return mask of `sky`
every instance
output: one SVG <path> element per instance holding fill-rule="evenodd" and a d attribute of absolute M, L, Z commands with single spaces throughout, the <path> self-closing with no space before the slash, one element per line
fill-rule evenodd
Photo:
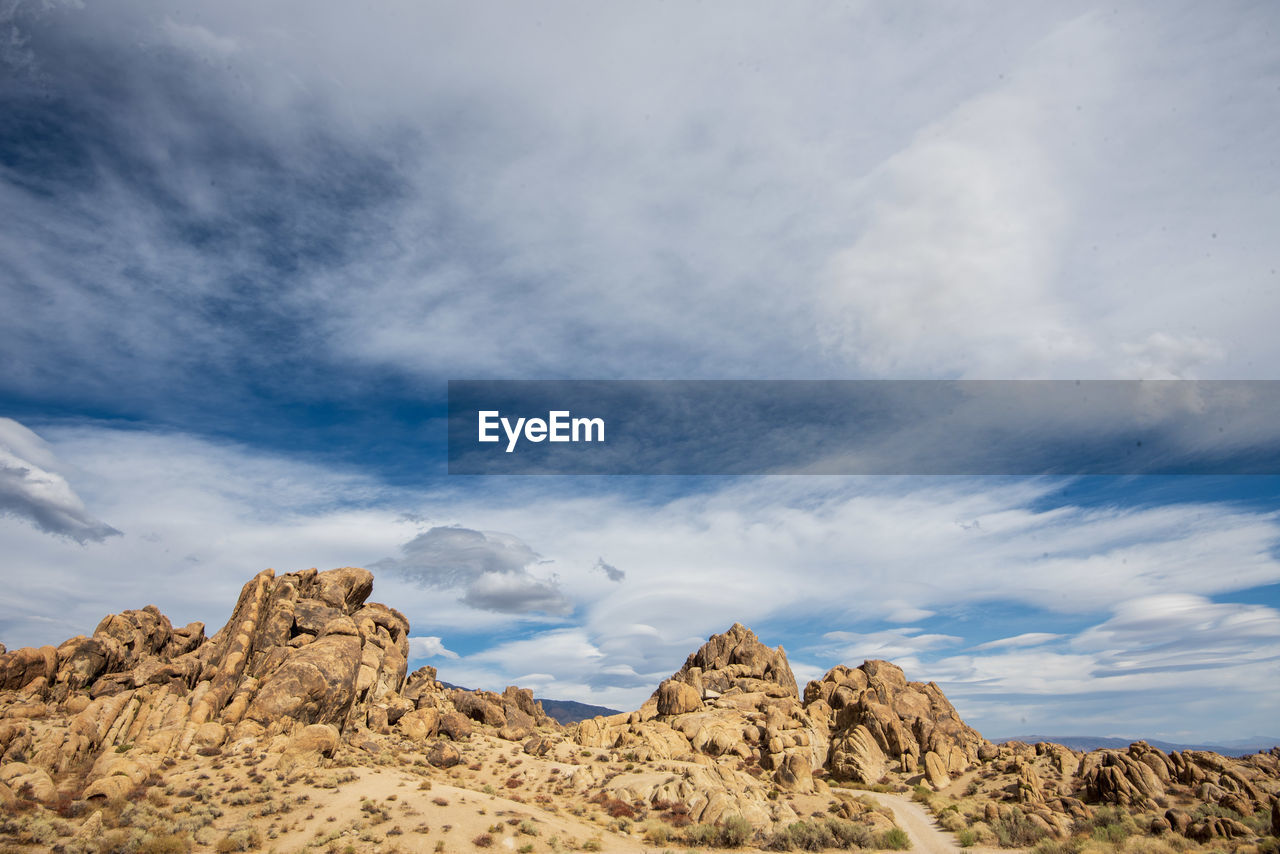
<path fill-rule="evenodd" d="M 886 657 L 918 680 L 937 680 L 965 719 L 990 737 L 1033 732 L 1216 741 L 1280 735 L 1280 477 L 449 476 L 444 443 L 449 379 L 838 379 L 1279 380 L 1280 167 L 1280 10 L 1271 2 L 984 3 L 457 3 L 13 2 L 0 8 L 0 610 L 0 641 L 13 648 L 90 633 L 102 615 L 154 602 L 177 623 L 223 624 L 241 585 L 257 571 L 362 565 L 376 573 L 374 599 L 401 609 L 412 622 L 412 666 L 431 664 L 450 682 L 633 709 L 709 635 L 739 621 L 785 649 L 802 684 L 837 664 Z"/>

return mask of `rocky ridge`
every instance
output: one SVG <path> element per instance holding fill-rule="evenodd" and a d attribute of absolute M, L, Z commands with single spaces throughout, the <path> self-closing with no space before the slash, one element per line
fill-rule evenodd
<path fill-rule="evenodd" d="M 770 648 L 740 623 L 710 638 L 635 711 L 590 719 L 566 730 L 546 715 L 529 690 L 467 691 L 444 686 L 430 666 L 407 673 L 409 622 L 396 609 L 370 602 L 373 575 L 351 567 L 322 572 L 260 573 L 245 585 L 224 627 L 209 637 L 200 622 L 177 628 L 153 606 L 104 617 L 91 636 L 73 638 L 60 645 L 0 652 L 0 806 L 105 804 L 139 796 L 179 772 L 198 780 L 226 756 L 245 755 L 287 783 L 317 767 L 378 765 L 391 757 L 459 785 L 484 780 L 477 757 L 501 755 L 502 785 L 562 797 L 602 813 L 624 834 L 629 820 L 658 819 L 674 827 L 745 824 L 761 839 L 824 814 L 880 834 L 893 828 L 891 813 L 858 794 L 859 790 L 927 792 L 947 828 L 993 844 L 1049 836 L 1063 838 L 1121 813 L 1142 833 L 1239 846 L 1280 830 L 1280 750 L 1235 759 L 1204 751 L 1163 752 L 1145 743 L 1085 753 L 1054 744 L 990 743 L 965 723 L 935 683 L 909 682 L 901 669 L 885 660 L 838 666 L 800 690 L 782 647 Z"/>

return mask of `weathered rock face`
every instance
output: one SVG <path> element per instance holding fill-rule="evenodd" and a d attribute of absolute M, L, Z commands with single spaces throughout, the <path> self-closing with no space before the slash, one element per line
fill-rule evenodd
<path fill-rule="evenodd" d="M 978 760 L 978 752 L 986 740 L 963 722 L 935 683 L 908 683 L 901 669 L 885 661 L 867 661 L 857 668 L 837 665 L 820 680 L 810 682 L 805 688 L 805 709 L 832 734 L 833 775 L 854 774 L 846 779 L 874 783 L 863 775 L 870 766 L 842 761 L 836 765 L 835 746 L 848 744 L 847 734 L 860 730 L 866 733 L 883 755 L 897 762 L 902 770 L 923 769 L 933 785 L 944 786 L 949 775 L 957 774 Z M 860 744 L 864 738 L 860 734 L 853 742 Z"/>

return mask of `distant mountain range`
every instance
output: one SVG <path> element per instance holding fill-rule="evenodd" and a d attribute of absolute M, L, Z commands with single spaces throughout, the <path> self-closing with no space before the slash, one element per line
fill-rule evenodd
<path fill-rule="evenodd" d="M 1260 736 L 1226 741 L 1219 744 L 1181 744 L 1152 739 L 1144 739 L 1148 744 L 1165 752 L 1189 750 L 1199 750 L 1216 752 L 1228 756 L 1239 756 L 1268 750 L 1280 744 L 1280 738 Z M 1125 748 L 1138 739 L 1084 736 L 1021 735 L 992 739 L 996 744 L 1017 741 L 1033 744 L 1037 742 L 1050 742 L 1063 745 L 1074 750 L 1088 751 L 1106 748 Z"/>
<path fill-rule="evenodd" d="M 542 706 L 547 715 L 562 725 L 574 724 L 598 716 L 607 716 L 619 714 L 619 710 L 568 700 L 554 700 L 542 698 L 535 698 Z M 472 690 L 465 687 L 442 681 L 441 685 L 446 688 L 467 691 Z"/>
<path fill-rule="evenodd" d="M 564 700 L 553 700 L 538 698 L 546 714 L 563 725 L 572 724 L 598 716 L 608 716 L 620 713 L 619 710 L 572 701 Z"/>

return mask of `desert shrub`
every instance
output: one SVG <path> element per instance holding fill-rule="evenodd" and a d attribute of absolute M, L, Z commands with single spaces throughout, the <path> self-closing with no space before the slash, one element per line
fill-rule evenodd
<path fill-rule="evenodd" d="M 582 843 L 581 850 L 591 852 L 596 852 L 602 850 L 603 846 L 602 840 L 598 838 L 591 838 Z"/>
<path fill-rule="evenodd" d="M 1064 841 L 1055 839 L 1042 839 L 1032 850 L 1032 854 L 1075 854 L 1077 846 L 1068 841 Z"/>
<path fill-rule="evenodd" d="M 688 826 L 684 831 L 683 838 L 686 843 L 692 845 L 706 847 L 714 845 L 718 839 L 718 831 L 714 825 L 703 823 Z"/>
<path fill-rule="evenodd" d="M 912 799 L 923 804 L 928 804 L 932 798 L 933 794 L 932 790 L 921 784 L 916 784 L 912 791 Z"/>
<path fill-rule="evenodd" d="M 144 837 L 136 850 L 138 854 L 188 854 L 192 849 L 192 841 L 183 834 L 148 835 Z"/>
<path fill-rule="evenodd" d="M 735 848 L 740 847 L 753 837 L 754 831 L 752 825 L 745 819 L 737 815 L 731 815 L 725 818 L 719 829 L 718 843 L 723 847 Z"/>
<path fill-rule="evenodd" d="M 1123 848 L 1124 854 L 1175 854 L 1176 849 L 1167 842 L 1160 839 L 1141 836 L 1133 836 L 1126 840 Z"/>
<path fill-rule="evenodd" d="M 103 834 L 98 845 L 98 854 L 128 854 L 133 847 L 130 833 L 123 829 L 114 829 Z"/>
<path fill-rule="evenodd" d="M 939 824 L 946 830 L 953 833 L 958 833 L 968 827 L 966 819 L 956 811 L 952 810 L 946 810 L 939 817 Z"/>
<path fill-rule="evenodd" d="M 825 822 L 797 821 L 775 831 L 764 844 L 767 849 L 777 851 L 821 851 L 834 846 L 834 837 Z"/>
<path fill-rule="evenodd" d="M 963 828 L 957 832 L 957 840 L 960 847 L 965 848 L 974 846 L 978 841 L 976 832 L 969 828 Z"/>
<path fill-rule="evenodd" d="M 891 850 L 905 850 L 911 848 L 911 840 L 903 829 L 895 827 L 880 834 L 877 840 L 876 847 Z"/>
<path fill-rule="evenodd" d="M 674 803 L 667 811 L 667 815 L 663 817 L 675 828 L 682 828 L 690 825 L 692 821 L 688 807 L 682 803 Z"/>
<path fill-rule="evenodd" d="M 1132 817 L 1118 806 L 1107 806 L 1097 810 L 1093 817 L 1082 823 L 1077 822 L 1076 830 L 1084 830 L 1097 841 L 1120 845 L 1130 836 L 1137 832 L 1137 827 Z"/>
<path fill-rule="evenodd" d="M 1008 819 L 1001 818 L 993 821 L 991 827 L 999 847 L 1014 848 L 1025 848 L 1030 847 L 1039 841 L 1044 835 L 1042 830 L 1033 823 L 1020 809 L 1013 808 Z"/>
<path fill-rule="evenodd" d="M 872 832 L 865 826 L 854 822 L 828 816 L 824 821 L 827 829 L 834 841 L 834 847 L 849 849 L 870 847 L 874 841 Z"/>
<path fill-rule="evenodd" d="M 473 846 L 485 848 L 493 846 L 493 837 L 488 833 L 483 833 L 472 839 Z"/>
<path fill-rule="evenodd" d="M 651 844 L 658 845 L 666 845 L 671 839 L 673 835 L 671 829 L 661 821 L 651 820 L 645 824 L 645 837 Z"/>
<path fill-rule="evenodd" d="M 236 852 L 253 850 L 261 847 L 263 843 L 262 834 L 255 828 L 246 826 L 234 829 L 216 843 L 215 850 L 221 854 L 228 854 L 228 852 Z"/>

